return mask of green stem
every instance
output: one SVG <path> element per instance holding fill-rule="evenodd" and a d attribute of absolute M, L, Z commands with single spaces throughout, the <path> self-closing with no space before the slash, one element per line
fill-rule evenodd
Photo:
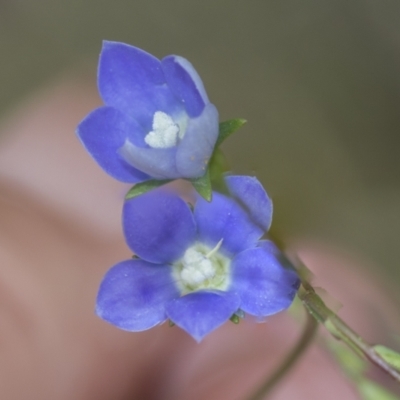
<path fill-rule="evenodd" d="M 248 400 L 262 400 L 271 390 L 277 384 L 294 365 L 296 362 L 302 355 L 311 343 L 314 336 L 317 330 L 318 326 L 318 322 L 307 313 L 307 319 L 305 327 L 303 332 L 299 340 L 296 345 L 273 374 L 273 375 L 268 377 L 268 378 L 262 385 Z"/>
<path fill-rule="evenodd" d="M 327 329 L 336 339 L 341 340 L 358 353 L 366 358 L 390 376 L 400 383 L 400 372 L 385 361 L 375 350 L 372 345 L 368 343 L 350 328 L 347 324 L 325 305 L 321 298 L 317 295 L 314 289 L 308 281 L 303 278 L 302 283 L 298 292 L 298 296 L 310 314 L 314 316 L 315 319 L 324 324 Z"/>
<path fill-rule="evenodd" d="M 248 400 L 262 400 L 281 380 L 303 354 L 310 344 L 317 330 L 318 322 L 323 324 L 328 331 L 334 338 L 342 341 L 362 357 L 367 359 L 387 374 L 400 383 L 400 371 L 391 365 L 378 354 L 373 346 L 366 341 L 354 331 L 339 317 L 334 312 L 328 308 L 312 286 L 308 281 L 307 277 L 310 276 L 308 269 L 303 265 L 296 267 L 292 263 L 292 266 L 299 274 L 301 282 L 297 295 L 302 302 L 308 312 L 307 317 L 307 322 L 304 331 L 296 345 L 277 369 Z"/>

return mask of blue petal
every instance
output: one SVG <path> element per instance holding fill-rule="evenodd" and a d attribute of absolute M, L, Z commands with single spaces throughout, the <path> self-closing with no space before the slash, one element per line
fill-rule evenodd
<path fill-rule="evenodd" d="M 273 210 L 272 202 L 260 182 L 255 177 L 243 176 L 228 176 L 224 179 L 232 196 L 242 204 L 248 211 L 255 222 L 265 231 L 269 230 L 272 220 L 272 208 Z"/>
<path fill-rule="evenodd" d="M 283 310 L 290 306 L 299 286 L 299 280 L 295 272 L 284 268 L 275 253 L 267 250 L 267 246 L 262 248 L 257 248 L 249 249 L 237 255 L 232 262 L 231 266 L 232 270 L 232 282 L 230 290 L 234 291 L 241 297 L 241 309 L 250 314 L 259 317 L 263 317 L 271 315 Z"/>
<path fill-rule="evenodd" d="M 130 331 L 142 331 L 150 328 L 165 321 L 167 317 L 165 311 L 165 303 L 179 295 L 171 277 L 171 271 L 169 266 L 165 265 L 156 265 L 140 260 L 128 260 L 119 263 L 110 269 L 105 276 L 101 284 L 97 298 L 96 311 L 97 315 L 114 325 L 122 329 Z"/>
<path fill-rule="evenodd" d="M 102 107 L 95 110 L 86 117 L 79 125 L 77 129 L 77 134 L 86 149 L 97 162 L 108 174 L 121 181 L 134 183 L 149 179 L 149 176 L 128 164 L 118 153 L 118 149 L 123 145 L 126 138 L 139 145 L 143 140 L 143 133 L 142 129 L 135 120 L 129 118 L 118 110 L 111 107 Z"/>
<path fill-rule="evenodd" d="M 150 262 L 157 263 L 170 263 L 180 258 L 186 250 L 195 240 L 196 231 L 194 219 L 191 211 L 187 204 L 178 196 L 163 189 L 158 189 L 139 196 L 125 202 L 123 210 L 123 227 L 125 236 L 127 243 L 134 253 L 143 259 Z"/>
<path fill-rule="evenodd" d="M 235 293 L 218 291 L 212 292 L 201 291 L 191 293 L 179 298 L 175 298 L 166 304 L 166 312 L 169 318 L 177 325 L 183 329 L 193 337 L 196 341 L 200 342 L 203 337 L 220 326 L 230 318 L 238 309 L 240 305 L 240 299 Z"/>
<path fill-rule="evenodd" d="M 257 245 L 257 247 L 263 248 L 267 251 L 274 254 L 275 256 L 279 257 L 279 256 L 281 253 L 279 249 L 275 244 L 275 243 L 268 239 L 264 239 L 266 240 L 260 240 Z"/>
<path fill-rule="evenodd" d="M 176 168 L 176 147 L 163 149 L 153 148 L 144 148 L 136 146 L 129 141 L 126 141 L 119 151 L 120 156 L 130 165 L 144 172 L 154 178 L 159 179 L 175 179 L 183 177 L 178 172 Z"/>
<path fill-rule="evenodd" d="M 214 247 L 223 238 L 221 249 L 231 254 L 235 254 L 244 250 L 250 247 L 254 247 L 259 239 L 263 234 L 262 229 L 255 224 L 250 218 L 248 214 L 232 199 L 213 191 L 213 197 L 211 203 L 199 197 L 195 207 L 194 214 L 198 229 L 198 236 L 200 241 L 212 247 Z"/>
<path fill-rule="evenodd" d="M 208 104 L 204 109 L 203 113 L 197 118 L 189 120 L 185 135 L 182 140 L 177 149 L 176 158 L 176 167 L 182 177 L 191 178 L 196 178 L 204 175 L 208 162 L 211 157 L 218 135 L 219 130 L 218 117 L 218 112 L 214 105 Z"/>
<path fill-rule="evenodd" d="M 190 62 L 182 57 L 170 55 L 162 60 L 162 67 L 164 71 L 166 79 L 171 90 L 183 103 L 187 112 L 190 117 L 196 117 L 200 115 L 205 107 L 209 102 L 204 86 L 200 77 Z"/>
<path fill-rule="evenodd" d="M 162 111 L 170 115 L 178 114 L 184 110 L 183 106 L 168 87 L 160 61 L 149 53 L 135 47 L 122 43 L 104 41 L 100 57 L 98 76 L 98 85 L 101 96 L 106 104 L 115 107 L 132 116 L 140 123 L 147 132 L 151 131 L 153 116 L 156 111 Z"/>

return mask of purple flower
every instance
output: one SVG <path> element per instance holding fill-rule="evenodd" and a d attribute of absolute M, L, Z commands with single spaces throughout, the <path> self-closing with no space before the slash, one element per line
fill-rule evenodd
<path fill-rule="evenodd" d="M 100 57 L 98 73 L 98 88 L 105 105 L 93 111 L 78 126 L 77 133 L 85 148 L 106 172 L 120 181 L 134 183 L 147 180 L 151 178 L 160 179 L 197 178 L 204 174 L 218 135 L 218 113 L 214 105 L 210 103 L 201 80 L 191 63 L 182 57 L 172 55 L 160 60 L 138 48 L 123 43 L 113 42 L 104 42 Z"/>
<path fill-rule="evenodd" d="M 96 310 L 100 317 L 122 329 L 130 331 L 140 331 L 149 329 L 169 319 L 186 331 L 198 341 L 229 319 L 233 314 L 242 312 L 261 318 L 274 314 L 290 306 L 300 281 L 294 272 L 283 267 L 277 249 L 271 242 L 260 241 L 271 221 L 272 207 L 270 199 L 256 178 L 241 176 L 230 176 L 226 180 L 232 198 L 215 192 L 210 203 L 198 197 L 193 212 L 186 202 L 174 193 L 158 189 L 125 202 L 123 213 L 123 227 L 127 243 L 139 258 L 118 263 L 107 272 L 100 287 Z"/>

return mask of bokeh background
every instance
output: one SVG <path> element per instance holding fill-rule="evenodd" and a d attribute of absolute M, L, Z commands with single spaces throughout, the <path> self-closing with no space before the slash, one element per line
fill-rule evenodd
<path fill-rule="evenodd" d="M 236 172 L 257 175 L 273 197 L 275 206 L 274 233 L 282 238 L 301 237 L 317 238 L 363 255 L 391 278 L 392 285 L 398 285 L 399 276 L 400 188 L 399 134 L 400 122 L 400 2 L 386 0 L 336 1 L 317 0 L 245 1 L 211 0 L 116 0 L 112 1 L 52 0 L 0 0 L 0 122 L 7 117 L 21 100 L 45 84 L 70 71 L 83 76 L 95 88 L 97 59 L 103 39 L 121 41 L 136 45 L 160 57 L 173 53 L 188 57 L 202 76 L 210 98 L 219 108 L 221 120 L 237 117 L 247 118 L 248 124 L 223 146 Z"/>
<path fill-rule="evenodd" d="M 334 307 L 353 328 L 370 342 L 379 342 L 398 349 L 398 305 L 400 301 L 399 281 L 400 183 L 399 137 L 400 121 L 400 2 L 384 0 L 279 0 L 112 0 L 0 0 L 0 397 L 8 399 L 108 400 L 112 399 L 225 399 L 249 392 L 274 368 L 295 340 L 301 328 L 284 312 L 272 318 L 272 323 L 254 324 L 247 320 L 236 326 L 227 323 L 199 345 L 178 328 L 171 329 L 165 324 L 146 332 L 132 334 L 119 330 L 96 317 L 93 311 L 98 285 L 108 267 L 131 255 L 123 240 L 120 225 L 121 201 L 127 187 L 105 175 L 85 152 L 73 133 L 76 125 L 85 114 L 101 103 L 96 90 L 97 61 L 103 39 L 128 42 L 160 57 L 176 53 L 189 59 L 200 73 L 212 102 L 219 108 L 221 120 L 240 117 L 249 122 L 222 146 L 235 172 L 257 175 L 274 200 L 273 235 L 295 249 L 315 273 L 315 284 L 326 289 Z M 314 344 L 273 399 L 357 399 L 357 393 L 325 350 Z M 336 390 L 326 391 L 327 383 Z M 371 278 L 371 272 L 383 280 Z"/>

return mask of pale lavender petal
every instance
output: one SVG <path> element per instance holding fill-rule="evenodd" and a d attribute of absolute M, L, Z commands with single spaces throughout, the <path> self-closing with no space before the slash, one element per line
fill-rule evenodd
<path fill-rule="evenodd" d="M 232 199 L 218 193 L 214 192 L 212 201 L 208 202 L 202 198 L 198 198 L 195 207 L 194 214 L 198 229 L 198 237 L 201 242 L 213 247 L 223 238 L 221 249 L 232 255 L 240 252 L 250 247 L 254 247 L 259 239 L 263 234 L 263 230 L 254 223 L 246 212 Z"/>
<path fill-rule="evenodd" d="M 138 48 L 123 43 L 104 41 L 100 57 L 98 76 L 98 85 L 101 96 L 106 104 L 114 107 L 135 118 L 148 133 L 151 129 L 153 117 L 156 111 L 162 111 L 170 115 L 180 114 L 184 108 L 182 104 L 175 96 L 168 87 L 160 61 L 152 55 Z"/>
<path fill-rule="evenodd" d="M 198 291 L 186 295 L 182 297 L 176 298 L 167 303 L 166 308 L 166 312 L 168 316 L 175 324 L 183 329 L 192 336 L 195 340 L 199 342 L 208 334 L 220 326 L 225 322 L 237 311 L 240 306 L 240 298 L 234 293 L 217 291 L 213 292 L 203 291 Z"/>
<path fill-rule="evenodd" d="M 219 133 L 218 112 L 214 105 L 208 104 L 204 109 L 203 113 L 197 118 L 189 120 L 185 135 L 182 140 L 177 149 L 176 158 L 176 166 L 178 171 L 182 177 L 191 178 L 196 178 L 204 175 L 208 163 L 210 159 Z"/>
<path fill-rule="evenodd" d="M 285 268 L 280 261 L 275 252 L 268 251 L 267 247 L 260 247 L 246 250 L 237 255 L 233 260 L 231 265 L 232 271 L 232 282 L 230 290 L 234 291 L 241 297 L 241 310 L 257 317 L 263 317 L 271 315 L 288 308 L 291 304 L 299 286 L 299 279 L 297 275 L 294 271 Z"/>
<path fill-rule="evenodd" d="M 128 139 L 118 151 L 118 153 L 129 165 L 142 171 L 152 177 L 158 179 L 177 179 L 183 177 L 178 172 L 176 166 L 176 147 L 163 149 L 153 148 L 144 148 L 134 145 Z"/>
<path fill-rule="evenodd" d="M 188 205 L 178 196 L 163 189 L 159 189 L 148 192 L 125 202 L 123 210 L 123 229 L 127 243 L 134 253 L 144 260 L 155 263 L 170 263 L 180 258 L 189 246 L 195 241 L 196 229 L 193 215 Z"/>
<path fill-rule="evenodd" d="M 183 57 L 171 55 L 166 57 L 162 61 L 162 67 L 164 71 L 166 79 L 171 90 L 183 104 L 187 112 L 190 117 L 197 117 L 202 113 L 204 108 L 209 102 L 204 86 L 200 77 L 190 62 Z"/>
<path fill-rule="evenodd" d="M 111 107 L 102 107 L 95 110 L 86 117 L 79 125 L 77 129 L 77 135 L 88 152 L 107 173 L 120 181 L 134 183 L 149 179 L 148 175 L 129 164 L 118 154 L 118 150 L 124 143 L 128 139 L 139 146 L 143 141 L 143 131 L 140 125 L 134 120 L 128 117 L 120 111 Z"/>
<path fill-rule="evenodd" d="M 141 260 L 128 260 L 119 263 L 110 269 L 105 276 L 101 284 L 97 298 L 96 312 L 101 318 L 122 329 L 130 331 L 142 331 L 153 327 L 165 321 L 167 317 L 165 311 L 165 304 L 172 299 L 179 296 L 171 277 L 171 271 L 169 266 L 152 264 Z"/>
<path fill-rule="evenodd" d="M 265 190 L 257 178 L 246 176 L 226 176 L 225 181 L 232 196 L 246 208 L 255 222 L 265 231 L 269 230 L 272 220 L 272 210 L 273 208 L 271 199 L 268 196 Z"/>

